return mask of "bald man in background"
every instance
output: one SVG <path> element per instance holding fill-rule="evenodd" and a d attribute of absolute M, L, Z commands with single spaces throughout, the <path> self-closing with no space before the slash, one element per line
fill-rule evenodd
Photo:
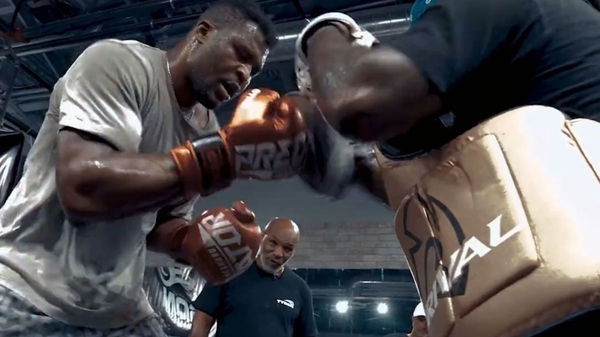
<path fill-rule="evenodd" d="M 193 322 L 191 337 L 208 337 L 213 323 L 217 322 L 216 337 L 235 337 L 239 336 L 266 337 L 307 337 L 318 336 L 313 313 L 312 295 L 308 286 L 303 279 L 285 267 L 293 255 L 300 236 L 298 226 L 290 219 L 276 218 L 266 225 L 257 259 L 253 266 L 237 278 L 221 286 L 207 284 L 193 304 L 197 310 Z"/>

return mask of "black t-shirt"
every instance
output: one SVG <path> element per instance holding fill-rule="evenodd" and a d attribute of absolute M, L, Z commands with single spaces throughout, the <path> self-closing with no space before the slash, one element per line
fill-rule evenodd
<path fill-rule="evenodd" d="M 440 0 L 435 4 L 429 7 L 420 19 L 404 34 L 398 37 L 394 45 L 411 59 L 431 83 L 434 90 L 440 94 L 446 112 L 452 112 L 455 117 L 454 137 L 495 114 L 524 105 L 545 105 L 554 107 L 574 117 L 586 117 L 600 120 L 600 13 L 582 0 Z"/>
<path fill-rule="evenodd" d="M 260 337 L 288 337 L 317 336 L 317 330 L 313 314 L 313 306 L 311 293 L 306 283 L 292 271 L 285 269 L 282 275 L 278 278 L 260 269 L 255 263 L 251 268 L 235 279 L 222 286 L 206 285 L 194 303 L 195 308 L 217 319 L 217 337 L 239 337 L 243 336 Z"/>

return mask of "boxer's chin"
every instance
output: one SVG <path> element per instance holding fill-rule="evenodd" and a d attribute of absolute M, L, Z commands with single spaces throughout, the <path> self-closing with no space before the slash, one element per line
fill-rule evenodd
<path fill-rule="evenodd" d="M 259 255 L 259 259 L 261 269 L 268 273 L 274 274 L 278 268 L 274 268 L 268 258 L 265 257 L 261 255 Z"/>
<path fill-rule="evenodd" d="M 193 92 L 195 97 L 196 101 L 208 109 L 215 109 L 219 104 L 217 99 L 208 84 L 197 81 L 192 81 L 191 83 Z"/>

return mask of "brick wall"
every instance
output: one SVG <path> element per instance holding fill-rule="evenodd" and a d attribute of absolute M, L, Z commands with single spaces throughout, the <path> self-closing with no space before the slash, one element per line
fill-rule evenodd
<path fill-rule="evenodd" d="M 349 222 L 337 222 L 335 223 L 324 223 L 316 225 L 301 226 L 301 237 L 294 257 L 290 262 L 290 267 L 304 268 L 367 269 L 381 268 L 400 269 L 408 268 L 406 260 L 395 235 L 393 223 Z"/>

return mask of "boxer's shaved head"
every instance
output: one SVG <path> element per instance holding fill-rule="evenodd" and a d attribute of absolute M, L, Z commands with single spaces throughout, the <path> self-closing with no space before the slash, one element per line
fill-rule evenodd
<path fill-rule="evenodd" d="M 299 229 L 296 223 L 290 219 L 282 218 L 276 218 L 267 223 L 263 233 L 276 236 L 287 239 L 291 241 L 297 242 L 300 234 Z"/>
<path fill-rule="evenodd" d="M 262 241 L 258 258 L 258 263 L 261 268 L 270 273 L 277 274 L 281 272 L 283 267 L 294 254 L 296 246 L 299 241 L 300 235 L 299 229 L 296 223 L 290 219 L 282 218 L 275 218 L 268 223 L 263 232 L 265 237 Z"/>

